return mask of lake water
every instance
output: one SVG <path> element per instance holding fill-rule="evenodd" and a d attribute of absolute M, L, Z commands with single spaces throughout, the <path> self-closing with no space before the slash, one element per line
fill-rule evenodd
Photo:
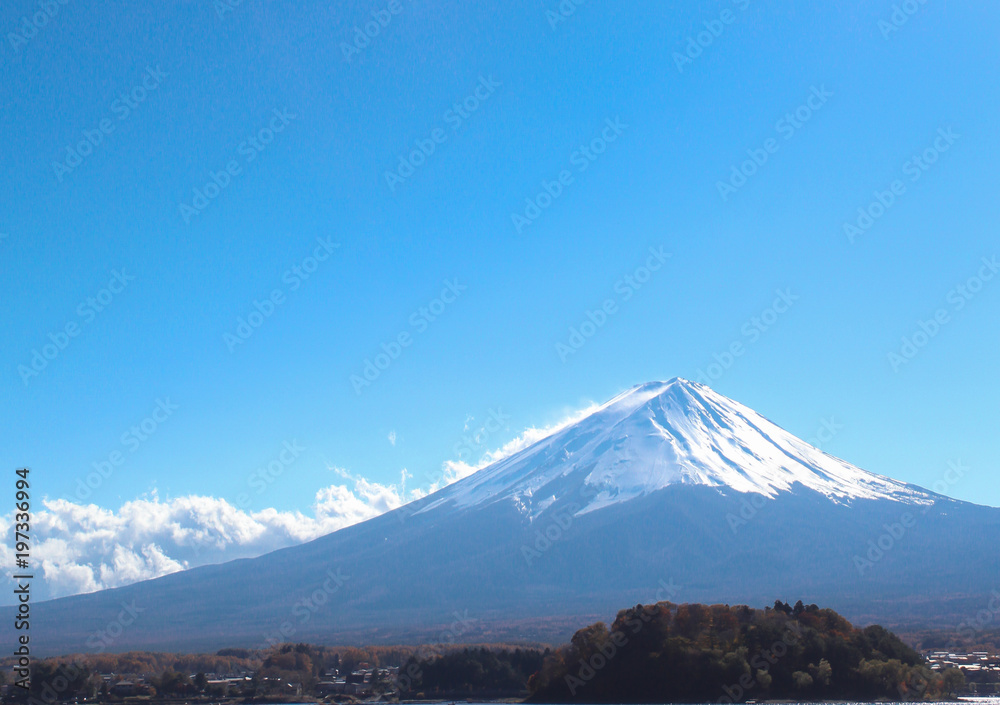
<path fill-rule="evenodd" d="M 959 702 L 987 705 L 1000 705 L 1000 697 L 970 697 L 959 698 Z M 436 702 L 449 703 L 455 703 L 455 705 L 496 705 L 496 702 L 467 702 L 463 700 L 422 700 L 416 701 L 410 700 L 406 703 L 432 703 Z M 837 705 L 896 705 L 887 701 L 882 702 L 850 701 L 836 700 Z M 931 701 L 925 703 L 921 701 L 920 705 L 955 705 L 955 701 L 947 700 L 939 702 Z M 782 701 L 781 705 L 816 705 L 816 703 L 799 703 L 787 701 Z M 286 703 L 283 705 L 316 705 L 316 703 Z M 687 705 L 706 705 L 703 703 L 689 703 Z M 901 705 L 915 705 L 911 702 L 898 704 Z M 685 704 L 672 703 L 668 705 L 685 705 Z M 761 705 L 767 705 L 766 701 Z M 580 705 L 587 705 L 585 702 Z"/>
<path fill-rule="evenodd" d="M 987 705 L 1000 705 L 1000 697 L 970 697 L 961 697 L 958 702 Z M 888 702 L 879 702 L 879 703 L 860 701 L 833 701 L 840 705 L 894 705 L 894 703 Z M 484 702 L 476 702 L 468 703 L 465 701 L 440 701 L 447 703 L 456 703 L 456 705 L 496 705 L 496 703 Z M 955 705 L 955 701 L 943 701 L 938 703 L 932 702 L 920 703 L 920 705 Z M 816 703 L 798 703 L 786 701 L 782 701 L 782 705 L 816 705 Z M 898 704 L 901 705 L 914 705 L 913 702 Z M 686 704 L 689 705 L 706 705 L 701 703 Z M 766 702 L 761 705 L 767 705 Z"/>
<path fill-rule="evenodd" d="M 972 704 L 993 705 L 1000 705 L 1000 697 L 988 697 L 970 696 L 960 698 L 959 702 Z M 830 701 L 842 705 L 897 705 L 891 702 L 885 701 L 877 703 L 864 701 Z M 452 703 L 459 705 L 496 705 L 496 702 L 472 702 L 449 700 L 439 702 Z M 937 702 L 931 701 L 926 703 L 921 702 L 920 705 L 955 705 L 955 701 L 945 701 Z M 814 703 L 799 703 L 788 701 L 782 701 L 781 705 L 818 705 Z M 898 705 L 915 705 L 912 701 L 907 703 L 899 703 Z M 706 705 L 702 703 L 692 703 L 687 705 Z M 314 704 L 295 704 L 299 705 L 316 705 Z M 432 701 L 416 701 L 420 702 L 434 702 Z M 760 705 L 767 705 L 766 701 Z"/>

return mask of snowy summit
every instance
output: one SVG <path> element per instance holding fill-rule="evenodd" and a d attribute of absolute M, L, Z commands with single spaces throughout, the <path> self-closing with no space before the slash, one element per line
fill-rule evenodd
<path fill-rule="evenodd" d="M 512 501 L 531 516 L 571 493 L 586 498 L 580 514 L 643 496 L 675 484 L 702 485 L 771 497 L 804 489 L 815 491 L 838 503 L 847 504 L 854 499 L 886 499 L 916 504 L 932 504 L 935 498 L 925 490 L 865 471 L 815 448 L 749 408 L 700 384 L 677 377 L 667 382 L 647 382 L 618 395 L 581 420 L 439 492 L 435 501 L 422 507 L 423 512 L 448 505 L 463 508 L 501 501 Z"/>

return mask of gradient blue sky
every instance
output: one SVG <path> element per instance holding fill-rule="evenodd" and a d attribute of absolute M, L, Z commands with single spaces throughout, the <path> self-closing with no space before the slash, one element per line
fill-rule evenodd
<path fill-rule="evenodd" d="M 0 245 L 2 466 L 30 465 L 39 495 L 66 497 L 95 462 L 123 450 L 127 460 L 90 499 L 108 509 L 156 488 L 162 498 L 192 493 L 235 499 L 250 475 L 294 440 L 307 449 L 257 506 L 307 510 L 317 489 L 336 481 L 331 465 L 388 484 L 405 468 L 423 485 L 495 408 L 510 416 L 510 427 L 488 438 L 489 448 L 645 380 L 697 376 L 735 341 L 750 344 L 711 386 L 808 439 L 830 418 L 842 427 L 823 449 L 872 471 L 931 487 L 957 458 L 970 469 L 949 495 L 999 506 L 1000 277 L 984 286 L 959 312 L 947 296 L 981 270 L 980 258 L 998 255 L 1000 5 L 930 0 L 887 38 L 878 26 L 893 14 L 893 2 L 614 3 L 587 1 L 553 29 L 546 15 L 557 0 L 505 4 L 399 2 L 400 12 L 348 63 L 341 46 L 384 2 L 272 4 L 249 0 L 220 16 L 211 2 L 67 4 L 25 44 L 9 39 L 38 3 L 16 0 L 0 11 L 3 36 Z M 412 345 L 358 396 L 348 379 L 402 331 L 412 333 Z M 853 245 L 842 227 L 898 178 L 907 192 Z M 619 302 L 617 313 L 565 363 L 555 348 L 609 297 Z M 532 225 L 518 234 L 510 217 L 566 168 L 574 179 Z M 447 137 L 405 183 L 390 191 L 384 174 L 438 127 Z M 746 184 L 724 201 L 716 183 L 772 137 L 780 147 Z M 943 307 L 949 319 L 912 360 L 895 372 L 886 356 Z M 17 369 L 71 321 L 81 333 L 26 386 Z M 241 173 L 187 225 L 178 209 L 232 159 Z M 60 182 L 52 165 L 106 117 L 115 130 Z M 275 288 L 285 302 L 233 353 L 223 339 Z M 628 302 L 615 288 L 657 245 L 672 256 Z M 132 454 L 120 437 L 153 411 L 159 398 L 180 407 Z M 330 238 L 341 247 L 294 291 L 282 275 L 314 251 L 316 238 Z M 453 278 L 468 288 L 422 333 L 409 320 Z M 674 54 L 728 8 L 733 19 L 698 57 L 678 71 Z M 583 173 L 573 166 L 573 152 L 599 135 L 610 117 L 628 126 Z M 114 269 L 136 277 L 93 321 L 82 318 L 77 307 L 105 287 Z M 779 288 L 800 297 L 756 342 L 740 331 L 770 306 Z M 296 116 L 251 163 L 239 145 L 270 123 L 276 108 Z M 903 170 L 948 127 L 960 136 L 915 183 Z M 813 87 L 833 93 L 788 140 L 776 123 L 804 103 Z M 457 128 L 445 113 L 473 92 L 481 76 L 502 84 Z M 117 96 L 140 83 L 148 66 L 167 75 L 124 120 Z"/>

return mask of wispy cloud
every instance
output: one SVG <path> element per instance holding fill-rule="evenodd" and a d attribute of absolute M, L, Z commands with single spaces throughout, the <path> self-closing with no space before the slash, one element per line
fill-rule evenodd
<path fill-rule="evenodd" d="M 498 448 L 486 451 L 476 463 L 469 463 L 458 460 L 448 460 L 443 464 L 441 479 L 430 486 L 427 493 L 436 491 L 468 476 L 492 464 L 517 453 L 539 441 L 544 439 L 579 421 L 593 413 L 600 408 L 600 404 L 592 403 L 581 409 L 569 413 L 560 421 L 544 427 L 529 427 L 518 436 Z"/>

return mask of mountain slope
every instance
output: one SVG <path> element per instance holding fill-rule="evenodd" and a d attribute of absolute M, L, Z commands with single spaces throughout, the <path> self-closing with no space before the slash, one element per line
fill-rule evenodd
<path fill-rule="evenodd" d="M 34 605 L 32 629 L 36 653 L 132 649 L 201 650 L 232 646 L 258 647 L 271 641 L 378 642 L 563 638 L 581 618 L 605 618 L 622 604 L 658 600 L 768 604 L 777 598 L 829 604 L 855 620 L 920 623 L 939 618 L 953 625 L 984 606 L 1000 571 L 1000 510 L 959 502 L 870 473 L 818 451 L 752 411 L 698 384 L 676 380 L 637 386 L 575 424 L 416 503 L 305 544 L 253 559 L 200 568 L 117 589 Z M 123 624 L 125 605 L 137 614 Z"/>

